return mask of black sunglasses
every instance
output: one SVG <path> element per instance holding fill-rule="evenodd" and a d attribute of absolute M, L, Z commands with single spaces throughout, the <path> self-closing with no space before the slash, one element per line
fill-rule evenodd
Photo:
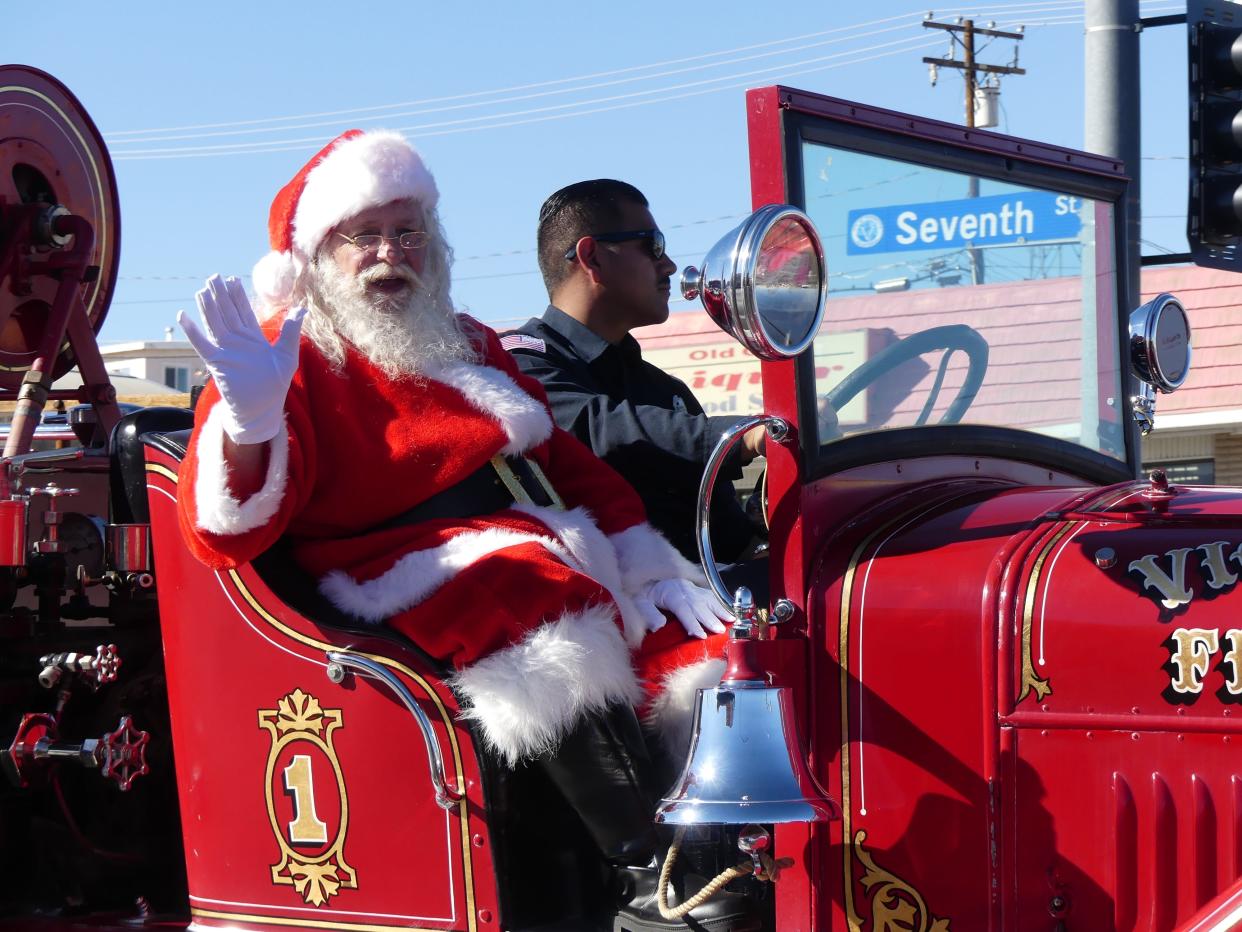
<path fill-rule="evenodd" d="M 599 242 L 616 243 L 639 239 L 647 240 L 651 258 L 656 261 L 665 255 L 665 236 L 659 229 L 639 230 L 600 234 L 590 234 L 590 238 Z M 564 253 L 566 261 L 572 261 L 576 258 L 577 242 Z"/>

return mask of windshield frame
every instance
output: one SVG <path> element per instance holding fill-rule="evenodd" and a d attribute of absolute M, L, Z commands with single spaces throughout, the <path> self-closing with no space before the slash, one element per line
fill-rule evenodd
<path fill-rule="evenodd" d="M 786 203 L 807 210 L 802 161 L 806 142 L 1007 182 L 1072 194 L 1111 205 L 1116 256 L 1113 280 L 1116 340 L 1120 356 L 1128 345 L 1126 280 L 1126 193 L 1130 182 L 1117 160 L 781 87 L 749 91 L 752 195 L 755 206 L 769 202 L 779 189 Z M 798 423 L 802 425 L 800 449 L 802 474 L 806 482 L 859 465 L 902 457 L 945 454 L 1000 456 L 1066 472 L 1103 484 L 1134 478 L 1139 468 L 1138 431 L 1129 411 L 1128 396 L 1134 392 L 1134 378 L 1127 358 L 1118 359 L 1126 395 L 1121 399 L 1125 446 L 1124 461 L 1072 442 L 1012 428 L 972 424 L 897 428 L 851 436 L 821 446 L 817 435 L 813 348 L 806 350 L 793 363 Z M 765 398 L 769 378 L 778 374 L 765 364 Z M 833 301 L 829 294 L 826 318 L 831 319 Z"/>

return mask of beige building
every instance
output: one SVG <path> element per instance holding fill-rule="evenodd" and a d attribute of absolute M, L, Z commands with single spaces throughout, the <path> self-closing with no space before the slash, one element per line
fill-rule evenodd
<path fill-rule="evenodd" d="M 171 339 L 172 332 L 169 328 L 163 341 L 130 341 L 100 345 L 100 351 L 107 371 L 112 375 L 128 376 L 158 383 L 178 393 L 188 393 L 192 387 L 205 381 L 206 375 L 201 362 L 188 341 Z"/>

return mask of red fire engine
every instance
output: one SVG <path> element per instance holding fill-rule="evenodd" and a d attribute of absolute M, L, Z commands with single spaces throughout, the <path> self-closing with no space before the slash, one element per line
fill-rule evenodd
<path fill-rule="evenodd" d="M 703 528 L 705 568 L 736 613 L 724 681 L 700 694 L 697 731 L 682 773 L 655 818 L 692 827 L 697 870 L 783 863 L 774 884 L 743 876 L 731 881 L 769 930 L 1225 930 L 1242 923 L 1242 622 L 1242 489 L 1174 486 L 1159 474 L 1138 481 L 1138 438 L 1189 371 L 1189 328 L 1180 303 L 1167 294 L 1131 313 L 1124 296 L 1125 171 L 1116 161 L 773 86 L 747 94 L 754 212 L 681 284 L 762 366 L 762 423 L 770 431 L 763 501 L 770 541 L 772 603 L 759 606 L 721 587 Z M 0 470 L 0 745 L 7 785 L 0 795 L 0 927 L 22 929 L 592 930 L 606 892 L 579 825 L 533 770 L 506 771 L 479 749 L 438 666 L 395 633 L 358 626 L 326 608 L 278 546 L 251 565 L 216 573 L 193 561 L 180 539 L 174 504 L 190 413 L 162 407 L 121 414 L 95 344 L 116 279 L 120 225 L 111 165 L 97 130 L 65 87 L 31 68 L 5 66 L 0 93 L 0 392 L 17 403 Z M 34 453 L 31 440 L 55 378 L 76 365 L 84 378 L 69 418 L 79 445 Z M 721 438 L 704 489 L 741 430 Z"/>

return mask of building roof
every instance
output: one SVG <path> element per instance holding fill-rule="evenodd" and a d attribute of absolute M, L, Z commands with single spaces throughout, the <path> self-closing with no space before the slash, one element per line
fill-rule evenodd
<path fill-rule="evenodd" d="M 191 345 L 187 340 L 140 340 L 100 344 L 101 355 L 106 359 L 121 356 L 181 356 L 196 355 Z"/>
<path fill-rule="evenodd" d="M 176 389 L 152 380 L 130 376 L 110 374 L 109 379 L 120 398 L 156 396 L 171 396 L 186 393 L 178 393 Z M 73 389 L 81 386 L 84 380 L 75 368 L 55 381 L 52 389 Z"/>

